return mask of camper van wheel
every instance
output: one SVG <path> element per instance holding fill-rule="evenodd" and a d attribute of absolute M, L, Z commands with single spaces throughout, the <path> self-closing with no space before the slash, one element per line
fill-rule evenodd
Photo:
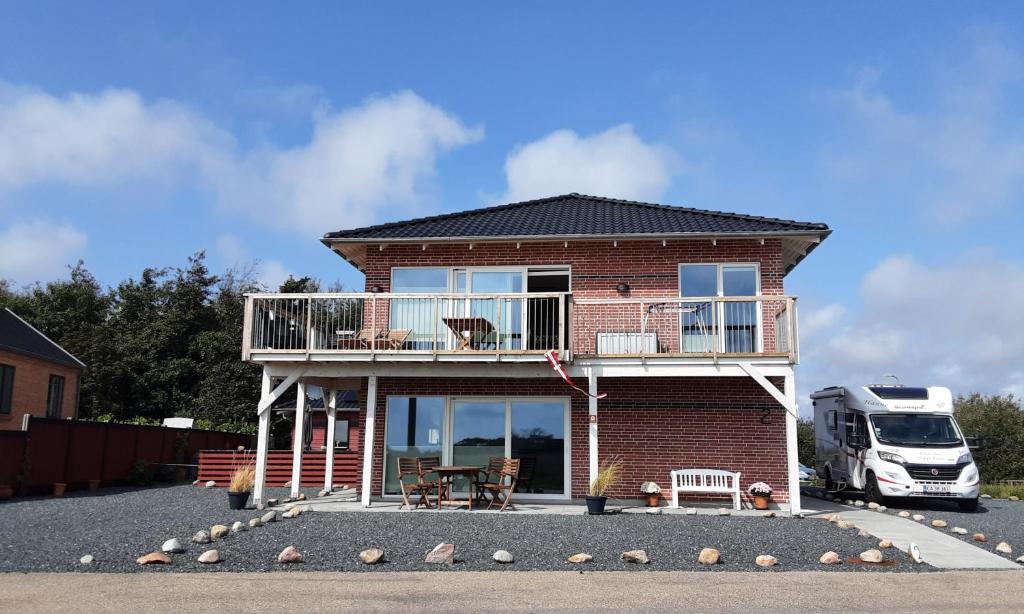
<path fill-rule="evenodd" d="M 961 511 L 969 512 L 973 512 L 977 511 L 979 501 L 979 498 L 959 500 L 958 499 L 957 503 Z"/>
<path fill-rule="evenodd" d="M 864 491 L 865 499 L 869 502 L 879 503 L 880 505 L 885 503 L 884 498 L 881 492 L 876 478 L 873 473 L 868 473 L 866 477 L 866 482 Z"/>

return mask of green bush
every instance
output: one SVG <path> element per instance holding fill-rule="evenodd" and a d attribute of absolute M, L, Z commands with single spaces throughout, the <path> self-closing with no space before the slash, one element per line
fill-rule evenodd
<path fill-rule="evenodd" d="M 997 499 L 1005 499 L 1011 496 L 1015 496 L 1024 500 L 1024 485 L 994 484 L 982 484 L 980 488 L 981 494 L 985 494 Z"/>
<path fill-rule="evenodd" d="M 954 404 L 955 416 L 965 436 L 981 438 L 981 446 L 972 452 L 980 471 L 982 480 L 992 483 L 1004 480 L 1024 479 L 1024 438 L 1024 415 L 1019 402 L 1011 395 L 1002 396 L 996 395 L 986 397 L 976 393 L 966 397 L 958 397 Z"/>

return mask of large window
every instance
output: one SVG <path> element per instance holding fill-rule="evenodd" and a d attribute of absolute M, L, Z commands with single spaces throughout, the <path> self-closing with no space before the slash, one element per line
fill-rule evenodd
<path fill-rule="evenodd" d="M 520 459 L 521 467 L 517 491 L 522 494 L 561 498 L 568 497 L 569 448 L 568 431 L 569 410 L 566 399 L 524 398 L 520 399 L 492 398 L 456 398 L 449 401 L 441 397 L 388 397 L 384 494 L 398 494 L 396 457 L 440 456 L 444 464 L 465 465 L 485 467 L 491 457 L 508 457 Z M 456 478 L 455 490 L 465 492 L 466 482 L 461 478 Z"/>
<path fill-rule="evenodd" d="M 445 314 L 443 310 L 443 301 L 438 301 L 431 297 L 394 299 L 390 304 L 390 329 L 411 331 L 405 343 L 405 349 L 432 349 L 434 338 L 438 340 L 439 350 L 445 347 L 446 333 L 441 319 Z M 392 273 L 392 285 L 391 289 L 392 293 L 431 294 L 446 293 L 449 289 L 449 268 L 393 268 Z"/>
<path fill-rule="evenodd" d="M 57 375 L 51 375 L 49 381 L 46 415 L 50 418 L 60 418 L 63 406 L 65 377 Z"/>
<path fill-rule="evenodd" d="M 686 305 L 680 319 L 682 344 L 681 352 L 758 352 L 760 344 L 760 316 L 756 301 L 722 301 L 717 306 L 711 302 L 695 301 Z M 679 270 L 680 296 L 698 298 L 755 296 L 759 294 L 759 272 L 757 264 L 681 264 Z"/>
<path fill-rule="evenodd" d="M 12 397 L 14 380 L 15 366 L 0 364 L 0 414 L 9 414 L 11 411 Z"/>

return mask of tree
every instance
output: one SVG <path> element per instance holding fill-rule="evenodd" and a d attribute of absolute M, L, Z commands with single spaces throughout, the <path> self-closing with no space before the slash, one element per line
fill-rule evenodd
<path fill-rule="evenodd" d="M 797 424 L 798 454 L 799 462 L 809 467 L 814 466 L 816 457 L 814 425 L 813 420 L 799 420 Z"/>
<path fill-rule="evenodd" d="M 1024 415 L 1019 402 L 1011 395 L 1001 395 L 985 396 L 975 393 L 967 397 L 959 396 L 954 403 L 954 414 L 966 437 L 981 437 L 981 447 L 973 451 L 974 460 L 978 465 L 983 481 L 988 482 L 1024 478 Z"/>

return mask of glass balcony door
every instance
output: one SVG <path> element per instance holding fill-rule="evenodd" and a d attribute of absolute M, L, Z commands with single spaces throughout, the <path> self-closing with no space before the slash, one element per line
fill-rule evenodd
<path fill-rule="evenodd" d="M 399 494 L 397 466 L 397 458 L 404 457 L 420 458 L 425 457 L 443 457 L 444 447 L 445 397 L 389 397 L 386 412 L 386 437 L 384 465 L 384 494 Z"/>
<path fill-rule="evenodd" d="M 526 303 L 525 299 L 507 298 L 466 299 L 461 305 L 453 305 L 456 314 L 472 319 L 469 331 L 463 331 L 471 336 L 471 348 L 488 350 L 517 350 L 524 349 L 525 332 L 524 327 Z M 455 292 L 469 294 L 525 294 L 525 270 L 467 269 L 454 271 Z"/>
<path fill-rule="evenodd" d="M 703 353 L 715 351 L 730 353 L 751 353 L 760 351 L 761 341 L 760 311 L 756 301 L 684 302 L 686 310 L 680 315 L 681 338 L 681 351 Z M 755 296 L 759 295 L 759 273 L 757 264 L 682 264 L 679 269 L 681 297 L 732 297 Z"/>

